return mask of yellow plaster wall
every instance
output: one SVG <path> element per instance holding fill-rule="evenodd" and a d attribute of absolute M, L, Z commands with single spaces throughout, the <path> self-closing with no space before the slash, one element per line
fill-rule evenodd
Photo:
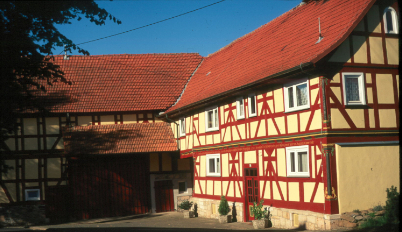
<path fill-rule="evenodd" d="M 325 199 L 324 190 L 324 185 L 323 183 L 319 183 L 318 186 L 316 194 L 313 201 L 315 203 L 324 203 Z"/>
<path fill-rule="evenodd" d="M 205 177 L 206 175 L 206 157 L 204 156 L 200 156 L 200 170 L 199 174 L 201 177 Z"/>
<path fill-rule="evenodd" d="M 206 190 L 207 190 L 206 194 L 211 195 L 213 195 L 213 180 L 207 180 L 206 182 L 207 186 Z"/>
<path fill-rule="evenodd" d="M 229 166 L 228 157 L 228 153 L 223 153 L 225 154 L 221 154 L 222 169 L 221 172 L 222 177 L 228 177 L 229 175 Z"/>
<path fill-rule="evenodd" d="M 202 194 L 201 193 L 198 181 L 195 181 L 194 192 L 194 193 L 198 194 Z"/>
<path fill-rule="evenodd" d="M 13 138 L 7 138 L 9 139 L 5 140 L 5 143 L 8 148 L 12 151 L 15 151 L 15 139 Z"/>
<path fill-rule="evenodd" d="M 353 35 L 352 37 L 353 45 L 352 43 L 354 58 L 354 62 L 357 63 L 367 63 L 367 49 L 366 38 L 363 36 L 357 36 Z"/>
<path fill-rule="evenodd" d="M 200 183 L 200 191 L 201 191 L 205 194 L 206 194 L 205 189 L 205 184 L 206 186 L 205 180 L 201 180 L 199 181 Z"/>
<path fill-rule="evenodd" d="M 297 114 L 292 114 L 294 115 L 288 115 L 287 118 L 288 129 L 288 133 L 297 133 L 298 131 L 298 125 Z"/>
<path fill-rule="evenodd" d="M 316 110 L 314 113 L 314 115 L 309 129 L 311 130 L 320 129 L 322 127 L 322 123 L 321 110 Z"/>
<path fill-rule="evenodd" d="M 247 164 L 252 164 L 256 163 L 256 152 L 254 151 L 248 151 L 244 152 L 244 163 Z"/>
<path fill-rule="evenodd" d="M 257 137 L 261 137 L 266 136 L 266 125 L 265 127 L 266 122 L 265 120 L 261 120 L 260 127 L 259 125 L 258 130 Z"/>
<path fill-rule="evenodd" d="M 386 44 L 387 58 L 388 64 L 395 65 L 399 65 L 399 39 L 391 38 L 386 38 Z"/>
<path fill-rule="evenodd" d="M 92 117 L 90 116 L 79 116 L 77 117 L 78 125 L 81 126 L 87 126 L 92 125 Z"/>
<path fill-rule="evenodd" d="M 352 211 L 355 209 L 367 209 L 380 204 L 385 206 L 386 196 L 386 188 L 390 188 L 393 184 L 400 191 L 399 165 L 400 161 L 399 156 L 399 145 L 387 146 L 375 146 L 353 147 L 343 147 L 336 144 L 337 173 L 338 185 L 339 213 Z"/>
<path fill-rule="evenodd" d="M 223 131 L 221 128 L 221 132 L 224 137 L 223 138 L 223 142 L 226 142 L 231 141 L 231 127 L 226 127 Z"/>
<path fill-rule="evenodd" d="M 25 150 L 38 150 L 38 139 L 36 138 L 25 138 L 24 141 L 24 146 Z"/>
<path fill-rule="evenodd" d="M 55 142 L 56 142 L 58 138 L 56 137 L 47 137 L 46 140 L 46 145 L 48 150 L 50 150 L 53 146 Z M 64 147 L 63 138 L 61 138 L 57 144 L 56 143 L 55 149 L 64 149 Z"/>
<path fill-rule="evenodd" d="M 52 117 L 50 118 L 45 118 L 46 128 L 46 134 L 59 134 L 60 132 L 59 122 L 59 118 L 57 117 Z"/>
<path fill-rule="evenodd" d="M 350 117 L 357 128 L 363 128 L 365 127 L 364 114 L 364 110 L 362 109 L 346 109 L 346 111 L 349 116 Z"/>
<path fill-rule="evenodd" d="M 366 89 L 367 101 L 368 104 L 372 104 L 373 102 L 373 94 L 372 89 L 371 87 L 367 87 Z"/>
<path fill-rule="evenodd" d="M 270 185 L 270 181 L 266 181 L 265 188 L 264 196 L 262 196 L 266 199 L 270 199 L 271 198 Z M 263 182 L 264 184 L 264 181 L 260 181 L 260 189 L 263 189 L 264 187 Z M 262 190 L 261 193 L 262 195 Z"/>
<path fill-rule="evenodd" d="M 36 118 L 24 118 L 23 121 L 23 125 L 24 135 L 37 135 L 37 123 Z"/>
<path fill-rule="evenodd" d="M 312 196 L 315 184 L 316 183 L 310 182 L 305 182 L 303 183 L 304 187 L 303 185 L 304 191 L 304 202 L 310 202 L 310 200 Z"/>
<path fill-rule="evenodd" d="M 276 200 L 282 200 L 282 199 L 279 192 L 278 187 L 276 183 L 277 182 L 273 182 L 273 199 Z M 282 192 L 283 194 L 283 191 Z"/>
<path fill-rule="evenodd" d="M 162 171 L 172 171 L 172 162 L 171 155 L 168 153 L 162 153 Z"/>
<path fill-rule="evenodd" d="M 4 188 L 0 188 L 0 203 L 8 203 L 10 202 L 7 197 L 3 189 Z"/>
<path fill-rule="evenodd" d="M 275 112 L 283 112 L 284 110 L 283 93 L 282 88 L 280 88 L 275 90 L 274 91 L 274 100 L 275 108 Z"/>
<path fill-rule="evenodd" d="M 123 116 L 123 122 L 124 124 L 137 123 L 137 116 L 134 114 L 126 114 L 124 115 Z M 175 130 L 176 132 L 176 129 Z"/>
<path fill-rule="evenodd" d="M 115 124 L 114 115 L 104 115 L 100 116 L 101 125 L 106 125 Z M 123 118 L 124 120 L 124 117 Z"/>
<path fill-rule="evenodd" d="M 9 169 L 7 173 L 2 173 L 2 180 L 14 180 L 16 177 L 16 171 L 15 164 L 15 160 L 4 160 L 4 164 L 7 165 L 13 169 Z"/>
<path fill-rule="evenodd" d="M 375 128 L 375 120 L 374 109 L 369 109 L 368 114 L 369 112 L 369 124 L 370 128 Z"/>
<path fill-rule="evenodd" d="M 213 140 L 214 144 L 216 144 L 221 143 L 220 136 L 220 134 L 214 134 L 213 136 Z"/>
<path fill-rule="evenodd" d="M 376 64 L 384 64 L 384 59 L 382 43 L 382 38 L 380 37 L 369 37 L 370 49 L 370 51 L 371 63 Z"/>
<path fill-rule="evenodd" d="M 150 153 L 150 170 L 151 172 L 158 171 L 159 171 L 159 157 L 158 153 Z M 182 160 L 181 158 L 180 160 Z"/>
<path fill-rule="evenodd" d="M 300 120 L 300 131 L 303 132 L 307 129 L 306 128 L 308 121 L 309 118 L 311 113 L 310 111 L 306 111 L 308 112 L 301 113 L 299 114 Z"/>
<path fill-rule="evenodd" d="M 381 25 L 380 21 L 379 8 L 377 5 L 373 5 L 371 9 L 369 10 L 367 14 L 368 28 L 369 32 L 374 32 L 381 33 Z"/>
<path fill-rule="evenodd" d="M 38 159 L 26 159 L 25 162 L 25 178 L 28 179 L 38 179 Z"/>
<path fill-rule="evenodd" d="M 221 182 L 222 181 L 214 181 L 214 195 L 220 196 L 222 195 Z"/>
<path fill-rule="evenodd" d="M 14 201 L 16 201 L 17 197 L 16 184 L 14 183 L 7 183 L 3 184 L 5 185 L 8 191 L 8 192 L 13 200 Z M 7 201 L 8 203 L 8 200 Z"/>
<path fill-rule="evenodd" d="M 183 136 L 180 140 L 180 146 L 181 150 L 186 150 L 187 149 L 186 142 L 186 137 Z"/>
<path fill-rule="evenodd" d="M 361 32 L 365 31 L 365 25 L 364 20 L 361 20 L 359 24 L 358 24 L 354 30 L 355 31 L 361 31 Z"/>
<path fill-rule="evenodd" d="M 284 116 L 280 117 L 277 117 L 273 120 L 275 120 L 281 134 L 285 134 L 286 130 L 285 132 L 285 120 Z"/>
<path fill-rule="evenodd" d="M 393 87 L 392 74 L 378 74 L 376 75 L 377 79 L 376 84 L 377 89 L 377 93 L 378 103 L 381 104 L 393 104 L 394 102 L 394 94 Z"/>
<path fill-rule="evenodd" d="M 343 116 L 338 109 L 334 108 L 331 108 L 330 113 L 331 111 L 331 127 L 335 129 L 344 128 L 350 128 L 348 124 Z"/>
<path fill-rule="evenodd" d="M 47 177 L 50 178 L 61 178 L 61 160 L 58 158 L 50 158 L 48 159 L 47 160 Z"/>
<path fill-rule="evenodd" d="M 199 129 L 198 133 L 205 133 L 205 112 L 200 112 L 198 115 L 199 127 Z"/>
<path fill-rule="evenodd" d="M 331 89 L 335 96 L 338 100 L 341 104 L 342 103 L 342 99 L 341 88 L 339 87 L 331 87 Z M 331 98 L 331 103 L 333 103 L 332 99 Z"/>
<path fill-rule="evenodd" d="M 351 61 L 350 50 L 350 46 L 349 39 L 346 39 L 336 50 L 329 60 L 329 62 L 345 62 L 350 63 Z"/>
<path fill-rule="evenodd" d="M 379 109 L 379 115 L 380 127 L 383 128 L 395 128 L 397 127 L 396 120 L 396 113 L 394 109 Z"/>
<path fill-rule="evenodd" d="M 191 168 L 190 164 L 191 160 L 189 159 L 179 159 L 177 160 L 178 164 L 178 170 L 181 171 L 186 170 L 190 170 Z"/>
<path fill-rule="evenodd" d="M 277 172 L 278 176 L 281 176 L 286 177 L 286 155 L 285 148 L 278 148 L 276 152 L 277 156 L 278 168 Z"/>
<path fill-rule="evenodd" d="M 289 201 L 295 201 L 299 202 L 300 200 L 299 187 L 299 183 L 295 182 L 290 182 L 288 183 L 289 187 Z"/>

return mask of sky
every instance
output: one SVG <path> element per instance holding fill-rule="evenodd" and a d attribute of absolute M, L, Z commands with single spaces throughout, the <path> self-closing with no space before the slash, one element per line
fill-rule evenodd
<path fill-rule="evenodd" d="M 215 52 L 239 38 L 249 33 L 295 7 L 299 4 L 302 0 L 227 0 L 214 5 L 182 16 L 116 36 L 80 45 L 80 47 L 87 50 L 92 55 L 117 54 L 175 53 L 198 53 L 204 57 Z M 116 34 L 153 23 L 203 7 L 219 1 L 220 0 L 135 0 L 115 1 L 95 1 L 102 8 L 123 22 L 119 25 L 110 20 L 106 21 L 106 25 L 98 26 L 84 18 L 80 21 L 72 21 L 72 24 L 59 25 L 55 26 L 60 32 L 77 44 Z M 53 51 L 56 55 L 64 52 L 60 47 Z M 78 55 L 78 51 L 74 51 L 68 55 Z"/>

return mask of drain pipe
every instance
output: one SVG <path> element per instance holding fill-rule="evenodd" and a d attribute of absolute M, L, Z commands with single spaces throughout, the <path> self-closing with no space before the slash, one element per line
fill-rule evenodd
<path fill-rule="evenodd" d="M 174 121 L 168 118 L 168 116 L 166 113 L 165 117 L 166 115 L 166 119 L 169 123 L 173 123 L 176 124 L 176 137 L 177 145 L 177 149 L 180 150 L 179 143 L 179 127 L 178 123 L 177 123 Z"/>

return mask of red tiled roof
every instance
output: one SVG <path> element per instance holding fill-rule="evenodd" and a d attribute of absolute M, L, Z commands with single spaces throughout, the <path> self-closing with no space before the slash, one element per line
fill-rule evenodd
<path fill-rule="evenodd" d="M 204 59 L 201 65 L 189 82 L 179 102 L 166 112 L 170 112 L 196 104 L 201 101 L 225 93 L 232 91 L 242 86 L 257 82 L 263 79 L 309 62 L 314 64 L 343 42 L 376 0 L 318 0 L 320 1 L 309 1 L 304 5 L 293 9 L 265 25 L 239 39 Z M 319 37 L 318 18 L 320 18 L 323 40 L 316 44 Z"/>
<path fill-rule="evenodd" d="M 127 124 L 100 125 L 96 126 L 78 126 L 66 129 L 63 134 L 64 144 L 66 153 L 70 155 L 108 154 L 138 153 L 143 152 L 159 152 L 178 151 L 177 143 L 174 137 L 170 124 L 162 122 L 160 123 L 149 123 Z"/>
<path fill-rule="evenodd" d="M 72 82 L 72 86 L 58 82 L 53 84 L 53 86 L 45 85 L 47 91 L 46 96 L 54 97 L 55 99 L 46 100 L 51 112 L 100 112 L 123 111 L 156 110 L 164 110 L 173 105 L 181 93 L 185 85 L 192 74 L 203 58 L 198 54 L 182 54 L 144 54 L 132 55 L 128 54 L 116 55 L 70 56 L 70 60 L 64 60 L 62 56 L 55 56 L 54 64 L 59 65 L 64 73 L 67 80 Z M 51 106 L 52 102 L 57 103 Z"/>

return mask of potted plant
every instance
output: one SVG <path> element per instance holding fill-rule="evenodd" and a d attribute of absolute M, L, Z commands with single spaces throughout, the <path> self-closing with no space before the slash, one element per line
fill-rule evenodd
<path fill-rule="evenodd" d="M 254 229 L 260 229 L 267 228 L 269 223 L 269 212 L 265 209 L 266 210 L 262 210 L 263 206 L 263 201 L 262 199 L 258 205 L 257 202 L 254 202 L 252 207 L 250 209 L 251 212 L 254 216 L 254 220 L 252 221 Z"/>
<path fill-rule="evenodd" d="M 190 218 L 194 217 L 194 212 L 190 210 L 193 204 L 193 202 L 188 202 L 190 201 L 186 200 L 182 202 L 181 203 L 178 207 L 184 210 L 183 211 L 184 218 Z"/>
<path fill-rule="evenodd" d="M 219 220 L 220 223 L 230 223 L 231 221 L 231 215 L 228 215 L 228 214 L 230 211 L 229 205 L 225 197 L 223 196 L 221 196 L 221 198 L 219 206 L 218 211 L 220 215 Z"/>

